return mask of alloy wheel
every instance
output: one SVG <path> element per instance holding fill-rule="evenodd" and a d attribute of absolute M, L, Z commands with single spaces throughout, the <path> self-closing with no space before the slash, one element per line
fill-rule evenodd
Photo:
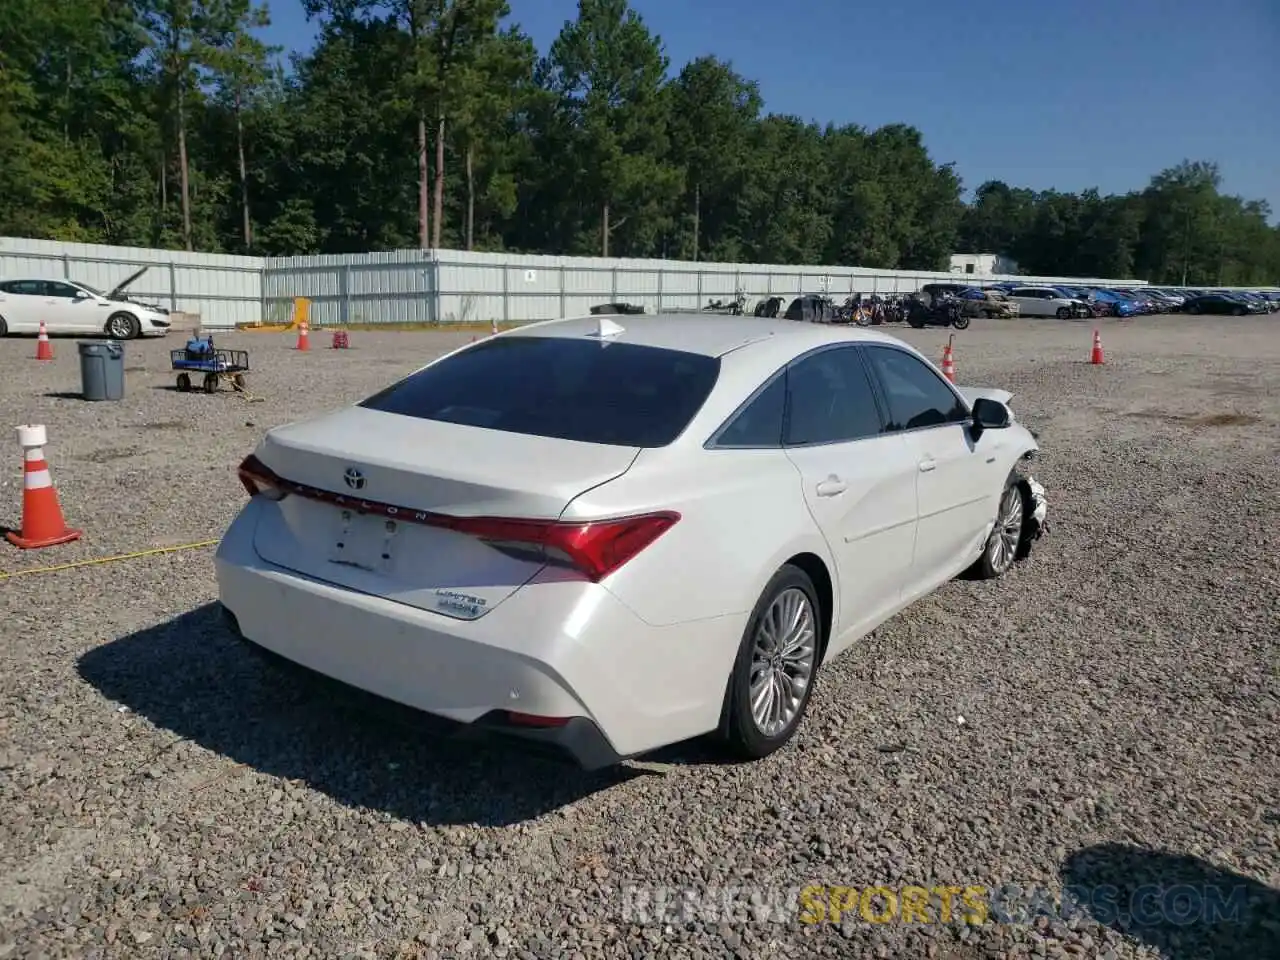
<path fill-rule="evenodd" d="M 752 718 L 760 733 L 767 737 L 778 737 L 795 722 L 804 701 L 806 691 L 812 680 L 816 661 L 817 637 L 816 617 L 809 596 L 800 588 L 790 587 L 775 597 L 759 621 L 754 638 L 749 687 Z"/>
<path fill-rule="evenodd" d="M 990 565 L 997 574 L 1003 573 L 1013 564 L 1021 535 L 1024 509 L 1021 493 L 1016 486 L 1009 486 L 1002 499 L 995 527 L 991 535 L 990 550 Z"/>

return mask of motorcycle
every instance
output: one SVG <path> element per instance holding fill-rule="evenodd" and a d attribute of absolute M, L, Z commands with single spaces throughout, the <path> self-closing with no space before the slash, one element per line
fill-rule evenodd
<path fill-rule="evenodd" d="M 920 299 L 914 298 L 908 303 L 907 322 L 912 328 L 922 329 L 928 326 L 951 326 L 958 330 L 963 330 L 969 327 L 971 320 L 965 313 L 963 304 L 959 298 L 948 296 L 934 299 L 932 305 L 927 305 Z"/>

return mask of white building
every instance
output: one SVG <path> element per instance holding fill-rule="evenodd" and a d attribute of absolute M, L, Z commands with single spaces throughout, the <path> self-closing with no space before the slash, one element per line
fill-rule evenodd
<path fill-rule="evenodd" d="M 988 277 L 999 275 L 1015 275 L 1019 272 L 1016 262 L 999 254 L 989 253 L 980 254 L 953 254 L 950 258 L 950 273 L 955 274 Z"/>

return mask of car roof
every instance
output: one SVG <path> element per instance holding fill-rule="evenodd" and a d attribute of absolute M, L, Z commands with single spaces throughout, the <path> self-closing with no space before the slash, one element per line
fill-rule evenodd
<path fill-rule="evenodd" d="M 518 328 L 502 335 L 572 338 L 585 337 L 596 332 L 602 320 L 621 327 L 622 332 L 607 337 L 608 341 L 683 351 L 713 357 L 722 357 L 747 345 L 768 343 L 777 353 L 795 355 L 827 343 L 852 342 L 899 343 L 894 337 L 854 325 L 837 325 L 780 319 L 713 314 L 673 314 L 652 315 L 615 315 L 568 318 L 537 323 Z"/>

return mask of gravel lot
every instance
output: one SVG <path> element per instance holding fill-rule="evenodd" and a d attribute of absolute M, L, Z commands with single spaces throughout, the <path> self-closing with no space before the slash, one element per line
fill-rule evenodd
<path fill-rule="evenodd" d="M 892 621 L 824 673 L 795 746 L 755 766 L 725 765 L 698 743 L 593 776 L 504 747 L 444 741 L 387 724 L 354 694 L 277 677 L 236 647 L 218 624 L 209 547 L 0 581 L 4 663 L 0 688 L 0 957 L 562 957 L 1173 957 L 1274 957 L 1280 937 L 1280 377 L 1280 317 L 1102 321 L 1106 366 L 1088 365 L 1092 322 L 980 321 L 955 337 L 958 381 L 1011 388 L 1016 412 L 1040 433 L 1053 528 L 1028 561 L 996 584 L 955 582 Z M 264 401 L 174 392 L 167 353 L 184 338 L 128 345 L 125 402 L 89 405 L 79 398 L 75 342 L 55 339 L 56 362 L 36 364 L 33 339 L 0 340 L 0 522 L 18 522 L 21 466 L 11 427 L 22 421 L 48 424 L 50 463 L 69 522 L 86 530 L 79 543 L 25 554 L 0 543 L 0 572 L 217 538 L 244 500 L 233 467 L 269 427 L 359 399 L 470 335 L 352 333 L 352 350 L 293 352 L 291 335 L 240 334 L 219 339 L 252 352 L 250 391 Z M 755 888 L 765 898 L 813 884 L 852 885 L 1116 886 L 1123 894 L 1146 882 L 1246 890 L 1239 923 L 1130 926 L 1098 909 L 1058 922 L 873 924 L 850 912 L 840 925 L 706 916 L 644 923 L 629 887 Z M 946 332 L 905 330 L 904 338 L 939 358 Z"/>

